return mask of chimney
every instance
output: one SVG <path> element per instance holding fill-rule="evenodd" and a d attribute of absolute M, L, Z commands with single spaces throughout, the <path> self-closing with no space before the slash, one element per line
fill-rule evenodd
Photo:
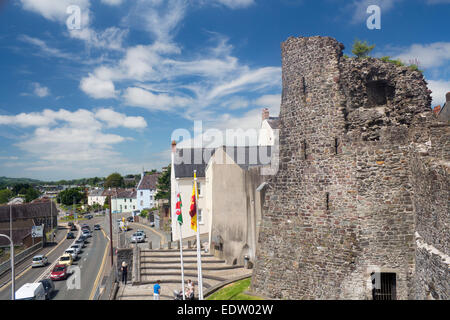
<path fill-rule="evenodd" d="M 450 92 L 447 92 L 446 97 L 446 103 L 450 103 Z"/>
<path fill-rule="evenodd" d="M 176 146 L 177 144 L 175 140 L 173 140 L 171 145 L 172 147 L 172 153 L 175 153 L 176 151 Z"/>
<path fill-rule="evenodd" d="M 439 114 L 440 110 L 441 110 L 441 106 L 439 105 L 433 108 L 434 115 L 435 113 L 436 115 Z"/>
<path fill-rule="evenodd" d="M 263 110 L 262 108 L 262 121 L 263 121 L 267 119 L 269 119 L 269 112 L 268 108 L 264 108 Z"/>

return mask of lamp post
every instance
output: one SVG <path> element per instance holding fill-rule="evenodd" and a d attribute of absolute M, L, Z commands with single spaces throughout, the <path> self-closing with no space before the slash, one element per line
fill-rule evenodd
<path fill-rule="evenodd" d="M 11 269 L 11 300 L 15 300 L 15 280 L 14 261 L 14 247 L 12 239 L 6 235 L 2 234 L 0 234 L 0 237 L 4 237 L 8 239 L 10 242 L 10 251 Z"/>

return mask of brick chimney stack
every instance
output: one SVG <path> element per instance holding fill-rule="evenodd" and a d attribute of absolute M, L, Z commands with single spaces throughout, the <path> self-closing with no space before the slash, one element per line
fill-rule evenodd
<path fill-rule="evenodd" d="M 176 151 L 176 146 L 177 144 L 175 140 L 173 140 L 171 145 L 172 147 L 172 152 L 175 153 Z"/>
<path fill-rule="evenodd" d="M 446 102 L 449 103 L 450 103 L 450 92 L 447 92 L 446 97 Z"/>
<path fill-rule="evenodd" d="M 264 108 L 263 110 L 262 108 L 262 121 L 263 121 L 267 119 L 269 119 L 269 112 L 268 108 Z"/>

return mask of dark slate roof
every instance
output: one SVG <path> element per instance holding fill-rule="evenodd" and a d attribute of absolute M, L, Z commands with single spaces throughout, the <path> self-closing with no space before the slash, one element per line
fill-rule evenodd
<path fill-rule="evenodd" d="M 12 205 L 12 211 L 13 221 L 17 219 L 29 219 L 34 218 L 49 217 L 51 211 L 49 202 L 40 202 L 36 203 L 29 203 L 16 205 Z M 9 221 L 10 217 L 10 206 L 0 206 L 0 222 Z M 52 215 L 57 217 L 57 211 L 56 204 L 52 203 L 53 208 L 52 209 Z"/>
<path fill-rule="evenodd" d="M 193 179 L 194 170 L 196 170 L 197 177 L 205 177 L 205 170 L 211 156 L 214 154 L 215 150 L 214 148 L 186 148 L 182 149 L 177 149 L 175 155 L 175 161 L 174 165 L 176 178 L 183 178 L 192 177 Z"/>
<path fill-rule="evenodd" d="M 101 196 L 103 195 L 103 191 L 105 190 L 102 189 L 94 189 L 89 192 L 89 196 L 95 197 L 96 196 Z"/>
<path fill-rule="evenodd" d="M 152 174 L 148 174 L 143 177 L 139 183 L 137 190 L 156 190 L 157 182 L 158 184 L 158 179 L 160 175 L 159 173 L 154 173 Z"/>
<path fill-rule="evenodd" d="M 237 164 L 243 169 L 246 170 L 251 167 L 270 165 L 271 161 L 272 146 L 239 146 L 235 147 L 229 146 L 227 147 L 223 147 L 225 151 L 233 160 Z"/>
<path fill-rule="evenodd" d="M 117 191 L 117 198 L 136 198 L 136 190 L 132 189 L 121 189 Z"/>
<path fill-rule="evenodd" d="M 280 125 L 280 118 L 278 117 L 269 117 L 267 120 L 268 123 L 272 129 L 279 129 Z"/>

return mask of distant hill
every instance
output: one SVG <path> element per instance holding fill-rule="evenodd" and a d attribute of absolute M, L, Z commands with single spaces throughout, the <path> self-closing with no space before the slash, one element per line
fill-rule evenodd
<path fill-rule="evenodd" d="M 32 185 L 41 184 L 44 182 L 39 180 L 27 178 L 14 178 L 4 177 L 0 177 L 0 186 L 9 186 L 17 184 L 28 184 Z"/>

